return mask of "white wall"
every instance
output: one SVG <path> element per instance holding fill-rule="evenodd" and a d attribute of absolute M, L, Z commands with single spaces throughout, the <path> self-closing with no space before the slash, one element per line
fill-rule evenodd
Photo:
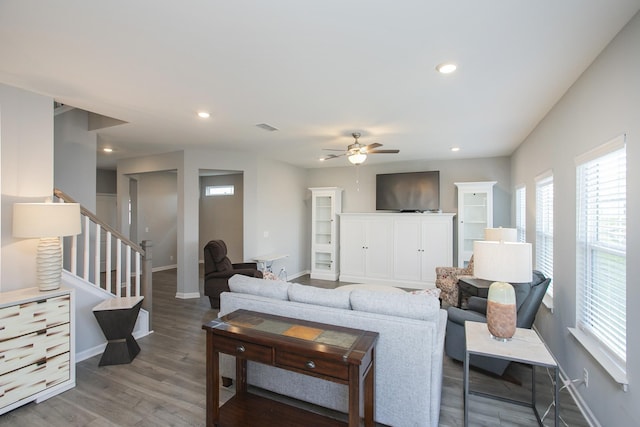
<path fill-rule="evenodd" d="M 572 378 L 582 378 L 583 367 L 589 370 L 589 387 L 579 386 L 578 391 L 601 425 L 612 426 L 640 425 L 640 392 L 636 383 L 640 376 L 640 329 L 636 327 L 640 322 L 640 311 L 635 308 L 640 298 L 640 288 L 637 284 L 640 270 L 640 223 L 637 219 L 640 212 L 640 138 L 640 14 L 636 16 L 622 31 L 583 74 L 531 134 L 512 157 L 512 181 L 514 185 L 527 184 L 527 239 L 533 243 L 535 234 L 535 176 L 551 168 L 554 174 L 554 313 L 543 307 L 538 314 L 536 325 L 564 370 Z M 623 133 L 627 135 L 627 366 L 630 382 L 629 391 L 625 393 L 568 332 L 567 328 L 575 326 L 576 306 L 576 252 L 575 235 L 576 201 L 575 157 Z"/>
<path fill-rule="evenodd" d="M 14 239 L 12 235 L 13 204 L 17 202 L 41 202 L 52 196 L 53 186 L 53 99 L 0 84 L 0 105 L 1 201 L 1 221 L 0 292 L 36 286 L 36 257 L 37 239 Z"/>

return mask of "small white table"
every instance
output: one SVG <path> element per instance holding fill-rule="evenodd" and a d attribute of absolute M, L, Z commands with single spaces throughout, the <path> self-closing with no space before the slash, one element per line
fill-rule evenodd
<path fill-rule="evenodd" d="M 286 258 L 290 255 L 286 254 L 267 254 L 265 255 L 257 256 L 253 258 L 254 261 L 263 265 L 261 269 L 264 273 L 268 272 L 273 274 L 272 268 L 273 262 L 282 259 Z M 287 278 L 286 275 L 286 270 L 284 266 L 280 270 L 277 277 L 280 278 L 283 274 L 285 282 Z"/>
<path fill-rule="evenodd" d="M 532 408 L 540 426 L 544 426 L 535 405 L 535 366 L 539 366 L 553 369 L 555 373 L 554 403 L 555 409 L 555 426 L 559 426 L 559 370 L 558 365 L 551 353 L 534 330 L 517 328 L 515 334 L 511 340 L 506 342 L 501 342 L 492 338 L 485 323 L 466 321 L 465 328 L 466 348 L 464 366 L 464 427 L 468 426 L 469 395 L 471 394 L 499 400 Z M 469 359 L 471 355 L 480 355 L 524 363 L 532 366 L 532 393 L 531 403 L 511 399 L 479 392 L 474 392 L 469 389 Z"/>

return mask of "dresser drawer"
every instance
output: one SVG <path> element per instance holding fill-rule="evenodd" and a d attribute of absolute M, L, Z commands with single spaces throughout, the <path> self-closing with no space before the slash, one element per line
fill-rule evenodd
<path fill-rule="evenodd" d="M 313 374 L 332 377 L 343 380 L 348 380 L 349 369 L 348 368 L 348 364 L 335 361 L 329 361 L 320 359 L 316 359 L 284 351 L 279 351 L 276 355 L 276 366 L 281 366 L 285 368 L 291 368 Z"/>
<path fill-rule="evenodd" d="M 224 353 L 232 355 L 246 358 L 250 360 L 266 364 L 273 364 L 273 353 L 271 347 L 259 345 L 225 337 L 216 336 L 213 343 L 214 350 Z"/>
<path fill-rule="evenodd" d="M 69 353 L 67 352 L 39 364 L 32 364 L 21 369 L 16 370 L 4 375 L 0 376 L 0 407 L 2 407 L 40 392 L 48 388 L 66 381 L 70 378 Z"/>
<path fill-rule="evenodd" d="M 31 364 L 44 361 L 62 353 L 70 351 L 70 338 L 69 323 L 61 325 L 25 335 L 10 340 L 0 341 L 0 375 L 23 367 Z"/>
<path fill-rule="evenodd" d="M 70 321 L 69 309 L 70 303 L 70 295 L 64 295 L 60 296 L 26 303 L 18 304 L 0 309 L 0 341 L 43 330 L 53 326 L 59 325 Z"/>

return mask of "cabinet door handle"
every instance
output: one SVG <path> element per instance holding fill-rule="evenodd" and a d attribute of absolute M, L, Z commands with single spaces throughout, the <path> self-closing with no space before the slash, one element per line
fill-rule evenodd
<path fill-rule="evenodd" d="M 306 365 L 307 368 L 311 369 L 315 369 L 316 365 L 315 364 L 313 361 L 307 361 L 305 365 Z"/>
<path fill-rule="evenodd" d="M 244 353 L 246 350 L 244 346 L 242 345 L 240 345 L 236 347 L 236 351 L 239 353 Z"/>

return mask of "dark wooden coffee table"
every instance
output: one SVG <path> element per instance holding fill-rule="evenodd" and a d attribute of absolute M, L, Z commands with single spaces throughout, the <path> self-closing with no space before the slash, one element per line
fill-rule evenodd
<path fill-rule="evenodd" d="M 364 397 L 364 422 L 366 427 L 374 427 L 374 385 L 375 347 L 378 337 L 377 333 L 243 310 L 239 310 L 202 325 L 207 334 L 206 351 L 206 426 L 318 426 L 360 426 L 360 397 Z M 280 403 L 248 392 L 247 385 L 247 360 L 253 361 L 342 384 L 348 387 L 348 423 Z M 236 395 L 219 408 L 219 353 L 234 355 L 236 359 Z"/>

